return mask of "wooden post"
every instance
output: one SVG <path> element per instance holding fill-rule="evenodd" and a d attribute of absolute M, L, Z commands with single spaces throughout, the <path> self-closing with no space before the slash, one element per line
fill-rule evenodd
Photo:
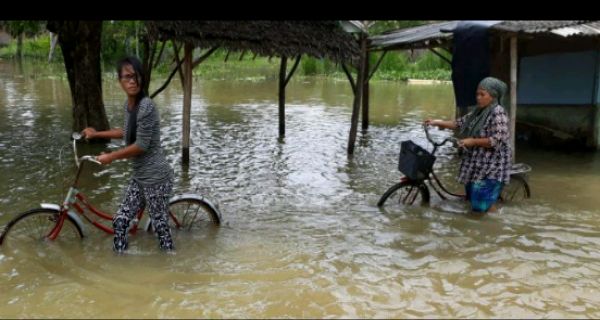
<path fill-rule="evenodd" d="M 518 63 L 517 38 L 514 34 L 510 39 L 510 102 L 511 106 L 510 119 L 510 126 L 511 146 L 513 153 L 513 163 L 516 158 L 515 142 L 517 105 L 517 69 Z"/>
<path fill-rule="evenodd" d="M 367 131 L 369 124 L 369 83 L 370 77 L 365 75 L 363 83 L 362 100 L 362 129 Z M 364 68 L 365 72 L 368 76 L 369 70 L 369 61 L 370 53 L 365 51 L 364 56 L 365 54 Z M 365 48 L 366 51 L 366 45 Z"/>
<path fill-rule="evenodd" d="M 360 109 L 360 105 L 362 98 L 363 86 L 365 74 L 365 68 L 366 41 L 367 40 L 365 35 L 361 34 L 360 39 L 361 48 L 358 68 L 356 86 L 356 91 L 353 103 L 353 107 L 351 119 L 351 126 L 347 150 L 347 155 L 353 155 L 356 137 L 357 133 L 358 119 Z"/>
<path fill-rule="evenodd" d="M 185 43 L 184 48 L 184 80 L 183 87 L 184 91 L 183 108 L 183 117 L 182 140 L 182 164 L 186 165 L 189 164 L 190 133 L 191 109 L 192 81 L 192 60 L 193 48 L 191 43 Z"/>
<path fill-rule="evenodd" d="M 279 76 L 279 138 L 282 139 L 285 137 L 285 95 L 286 79 L 287 59 L 286 55 L 281 57 L 281 62 Z"/>
<path fill-rule="evenodd" d="M 598 84 L 600 80 L 600 52 L 596 49 L 595 58 L 595 69 L 593 81 L 592 91 L 592 95 L 591 104 L 594 116 L 592 126 L 593 137 L 591 140 L 591 147 L 597 150 L 600 149 L 600 109 L 599 111 L 600 104 L 598 101 L 598 96 L 600 95 L 599 88 Z M 600 48 L 600 41 L 597 41 L 597 44 Z"/>

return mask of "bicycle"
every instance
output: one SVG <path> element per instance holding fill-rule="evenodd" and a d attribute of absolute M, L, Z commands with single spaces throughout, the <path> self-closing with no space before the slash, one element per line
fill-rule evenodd
<path fill-rule="evenodd" d="M 429 203 L 431 196 L 429 186 L 436 192 L 441 199 L 445 200 L 449 199 L 444 195 L 465 200 L 467 195 L 454 193 L 447 189 L 436 175 L 433 169 L 433 165 L 436 159 L 435 154 L 438 148 L 450 142 L 458 146 L 458 139 L 449 137 L 438 143 L 433 140 L 429 134 L 428 125 L 423 126 L 428 141 L 433 145 L 433 149 L 431 153 L 415 144 L 410 140 L 402 142 L 399 163 L 399 170 L 406 175 L 401 177 L 400 181 L 388 189 L 382 196 L 376 206 L 381 207 L 392 198 L 397 198 L 397 202 L 402 205 L 424 205 Z M 510 172 L 510 183 L 504 186 L 500 196 L 500 201 L 509 202 L 531 198 L 531 193 L 529 185 L 527 181 L 527 173 L 531 171 L 531 167 L 523 163 L 512 164 Z M 420 197 L 420 201 L 416 200 Z"/>
<path fill-rule="evenodd" d="M 42 203 L 40 207 L 29 210 L 19 214 L 8 223 L 0 236 L 0 246 L 10 243 L 37 242 L 43 240 L 55 240 L 59 237 L 80 239 L 84 237 L 84 225 L 80 216 L 97 228 L 109 234 L 114 234 L 114 230 L 99 221 L 106 220 L 112 221 L 112 216 L 96 208 L 77 187 L 84 163 L 89 162 L 100 164 L 94 156 L 86 155 L 78 158 L 77 143 L 83 136 L 78 133 L 72 133 L 74 158 L 77 169 L 75 176 L 62 205 Z M 217 207 L 200 195 L 194 194 L 180 194 L 170 198 L 169 209 L 169 223 L 172 230 L 194 230 L 219 226 L 221 221 L 221 214 Z M 134 234 L 143 227 L 138 225 L 143 217 L 144 208 L 142 207 L 131 221 L 127 233 Z M 147 219 L 143 229 L 148 232 L 152 231 L 151 219 Z"/>

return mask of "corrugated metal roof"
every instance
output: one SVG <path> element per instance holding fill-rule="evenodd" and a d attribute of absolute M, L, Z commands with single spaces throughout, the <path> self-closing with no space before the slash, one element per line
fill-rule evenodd
<path fill-rule="evenodd" d="M 527 21 L 504 21 L 493 26 L 491 29 L 514 32 L 537 33 L 545 32 L 549 32 L 555 29 L 580 24 L 586 22 L 582 20 L 529 20 Z"/>
<path fill-rule="evenodd" d="M 572 26 L 555 29 L 550 32 L 564 37 L 577 36 L 596 36 L 600 35 L 600 20 L 595 22 L 591 22 Z"/>
<path fill-rule="evenodd" d="M 431 24 L 389 32 L 381 35 L 374 36 L 369 38 L 371 41 L 370 46 L 373 48 L 400 48 L 404 45 L 409 45 L 424 41 L 432 41 L 452 38 L 452 32 L 444 32 L 444 30 L 448 31 L 454 29 L 458 23 L 458 21 L 448 21 L 439 23 Z"/>
<path fill-rule="evenodd" d="M 370 37 L 371 42 L 370 48 L 375 50 L 380 49 L 388 50 L 393 49 L 401 49 L 429 47 L 433 44 L 444 42 L 451 40 L 453 35 L 450 31 L 456 27 L 459 21 L 450 21 L 439 23 L 431 24 L 389 32 L 381 35 Z M 600 36 L 600 21 L 566 20 L 551 21 L 547 20 L 533 20 L 529 21 L 500 21 L 489 28 L 492 30 L 503 32 L 512 32 L 532 34 L 541 33 L 551 33 L 565 37 L 576 36 Z"/>

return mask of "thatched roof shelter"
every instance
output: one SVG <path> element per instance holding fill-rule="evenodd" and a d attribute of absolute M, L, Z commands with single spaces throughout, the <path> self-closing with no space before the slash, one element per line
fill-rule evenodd
<path fill-rule="evenodd" d="M 150 34 L 161 40 L 173 40 L 191 43 L 196 47 L 207 48 L 218 46 L 226 49 L 238 51 L 248 50 L 264 56 L 282 56 L 293 57 L 300 54 L 321 58 L 327 58 L 337 62 L 346 62 L 358 57 L 359 51 L 358 43 L 351 34 L 344 31 L 338 21 L 147 21 L 146 25 Z"/>
<path fill-rule="evenodd" d="M 183 163 L 189 163 L 192 69 L 218 48 L 234 51 L 251 51 L 258 55 L 280 57 L 281 61 L 279 76 L 279 139 L 285 136 L 285 88 L 298 65 L 302 56 L 306 55 L 318 58 L 326 58 L 341 64 L 348 75 L 346 65 L 350 64 L 360 69 L 362 53 L 357 40 L 351 33 L 360 30 L 337 21 L 195 21 L 146 21 L 146 27 L 150 38 L 159 41 L 172 41 L 184 44 L 184 57 L 180 61 L 177 47 L 175 53 L 184 91 L 183 108 L 183 128 L 182 149 Z M 204 55 L 193 61 L 193 48 L 209 49 Z M 354 111 L 351 132 L 351 141 L 355 130 L 355 115 L 358 111 Z M 288 74 L 287 58 L 296 58 Z M 357 91 L 352 79 L 350 79 L 353 91 Z M 365 46 L 362 51 L 367 51 Z"/>

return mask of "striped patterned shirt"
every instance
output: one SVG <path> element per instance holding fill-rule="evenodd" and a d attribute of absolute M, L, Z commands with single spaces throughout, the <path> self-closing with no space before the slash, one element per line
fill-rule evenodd
<path fill-rule="evenodd" d="M 139 155 L 132 158 L 133 179 L 143 185 L 152 185 L 166 182 L 173 179 L 173 171 L 168 163 L 161 147 L 160 134 L 160 126 L 159 113 L 153 102 L 149 97 L 144 97 L 139 104 L 137 114 L 137 122 L 136 139 L 134 143 L 140 147 L 144 152 Z M 128 119 L 131 115 L 127 107 L 127 102 L 125 102 L 125 114 L 124 137 L 128 137 Z"/>
<path fill-rule="evenodd" d="M 512 151 L 510 145 L 510 136 L 508 123 L 508 118 L 504 108 L 498 105 L 494 109 L 486 121 L 477 138 L 489 138 L 492 148 L 476 147 L 467 148 L 463 155 L 461 161 L 458 181 L 463 184 L 479 180 L 488 179 L 492 179 L 500 181 L 504 183 L 508 183 L 510 178 L 510 169 L 512 165 Z M 457 129 L 461 130 L 468 116 L 468 114 L 456 120 Z"/>

